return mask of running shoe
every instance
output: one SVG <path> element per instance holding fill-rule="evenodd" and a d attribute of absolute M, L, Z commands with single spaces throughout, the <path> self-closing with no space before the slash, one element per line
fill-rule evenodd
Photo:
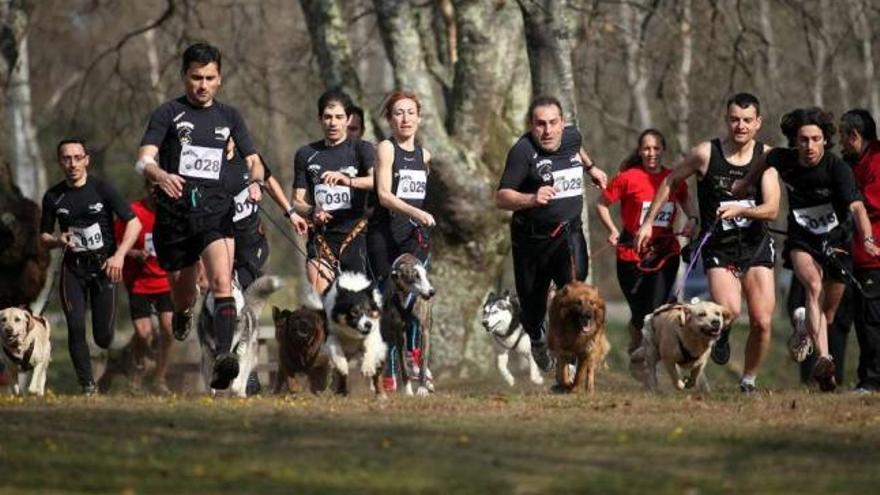
<path fill-rule="evenodd" d="M 715 343 L 712 348 L 710 356 L 713 362 L 719 365 L 726 365 L 730 358 L 730 349 L 729 338 L 730 328 L 724 330 L 721 335 Z"/>
<path fill-rule="evenodd" d="M 175 340 L 182 341 L 186 340 L 192 329 L 193 316 L 191 308 L 180 312 L 174 311 L 172 318 L 172 329 Z"/>
<path fill-rule="evenodd" d="M 210 384 L 211 388 L 217 390 L 224 390 L 228 388 L 233 380 L 239 375 L 239 364 L 237 355 L 232 353 L 223 353 L 218 355 L 213 368 L 212 380 Z"/>
<path fill-rule="evenodd" d="M 548 348 L 545 341 L 532 341 L 531 348 L 532 357 L 539 368 L 544 372 L 549 372 L 554 369 L 555 361 L 549 353 Z"/>
<path fill-rule="evenodd" d="M 797 307 L 792 314 L 793 330 L 788 342 L 788 346 L 791 358 L 796 362 L 803 362 L 807 356 L 811 354 L 813 350 L 813 345 L 812 340 L 809 335 L 806 328 L 806 316 L 804 307 Z"/>
<path fill-rule="evenodd" d="M 393 376 L 382 376 L 382 384 L 383 388 L 386 392 L 391 393 L 395 392 L 397 388 L 396 378 Z"/>
<path fill-rule="evenodd" d="M 98 391 L 97 387 L 94 381 L 89 382 L 81 385 L 81 391 L 82 395 L 89 397 L 89 396 L 93 396 L 97 395 Z"/>
<path fill-rule="evenodd" d="M 812 376 L 819 385 L 821 391 L 826 392 L 833 392 L 837 386 L 835 374 L 836 371 L 834 363 L 830 356 L 818 357 L 812 372 Z"/>

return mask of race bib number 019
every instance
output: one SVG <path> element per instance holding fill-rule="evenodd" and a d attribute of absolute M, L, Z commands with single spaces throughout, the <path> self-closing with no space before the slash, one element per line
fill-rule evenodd
<path fill-rule="evenodd" d="M 332 211 L 351 208 L 351 190 L 349 186 L 339 186 L 341 185 L 332 186 L 325 184 L 317 184 L 314 189 L 315 201 L 318 207 L 325 211 Z"/>
<path fill-rule="evenodd" d="M 179 174 L 186 177 L 215 180 L 219 179 L 224 149 L 220 148 L 212 148 L 189 145 L 184 145 L 181 151 L 179 163 Z"/>
<path fill-rule="evenodd" d="M 797 223 L 814 234 L 824 234 L 829 232 L 839 225 L 838 219 L 834 210 L 830 204 L 825 204 L 806 208 L 794 209 L 792 212 Z"/>
<path fill-rule="evenodd" d="M 579 164 L 578 166 L 555 171 L 551 172 L 554 180 L 553 184 L 557 194 L 553 197 L 553 200 L 571 197 L 578 197 L 583 195 L 583 169 Z"/>
<path fill-rule="evenodd" d="M 247 187 L 234 197 L 234 210 L 233 222 L 238 222 L 243 219 L 248 217 L 252 214 L 257 211 L 258 206 L 256 203 L 249 201 L 249 191 Z"/>
<path fill-rule="evenodd" d="M 743 217 L 735 217 L 730 219 L 723 219 L 721 222 L 722 226 L 722 230 L 726 231 L 738 228 L 746 228 L 752 224 L 752 219 Z M 719 206 L 736 205 L 746 208 L 750 208 L 756 206 L 755 200 L 748 200 L 721 201 Z"/>
<path fill-rule="evenodd" d="M 674 202 L 665 202 L 655 217 L 652 225 L 655 227 L 669 227 L 674 214 Z M 651 202 L 642 202 L 642 208 L 639 221 L 639 226 L 643 223 L 648 212 L 650 210 Z"/>
<path fill-rule="evenodd" d="M 396 196 L 402 199 L 410 199 L 421 200 L 425 198 L 426 194 L 426 189 L 427 175 L 425 170 L 415 170 L 403 169 L 399 171 L 399 179 Z"/>
<path fill-rule="evenodd" d="M 95 223 L 87 227 L 82 228 L 78 227 L 70 227 L 70 233 L 72 234 L 71 239 L 73 243 L 73 251 L 77 252 L 92 251 L 100 249 L 104 246 L 102 234 L 99 224 Z"/>
<path fill-rule="evenodd" d="M 153 235 L 151 232 L 145 234 L 144 239 L 144 250 L 148 256 L 152 257 L 156 256 L 155 246 L 153 240 Z"/>

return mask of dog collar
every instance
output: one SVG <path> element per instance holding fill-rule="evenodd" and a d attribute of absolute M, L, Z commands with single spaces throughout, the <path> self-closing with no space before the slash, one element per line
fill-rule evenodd
<path fill-rule="evenodd" d="M 15 364 L 24 372 L 30 371 L 34 367 L 30 364 L 30 360 L 35 348 L 35 342 L 32 342 L 21 358 L 18 358 L 12 355 L 7 348 L 3 345 L 3 350 L 7 357 Z"/>

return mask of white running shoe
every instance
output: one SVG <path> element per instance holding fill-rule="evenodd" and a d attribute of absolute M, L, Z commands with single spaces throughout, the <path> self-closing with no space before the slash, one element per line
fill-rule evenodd
<path fill-rule="evenodd" d="M 813 348 L 812 340 L 809 335 L 806 328 L 806 313 L 804 307 L 797 307 L 792 314 L 793 331 L 791 336 L 788 341 L 789 352 L 793 360 L 799 363 L 804 361 L 808 355 L 812 354 Z"/>

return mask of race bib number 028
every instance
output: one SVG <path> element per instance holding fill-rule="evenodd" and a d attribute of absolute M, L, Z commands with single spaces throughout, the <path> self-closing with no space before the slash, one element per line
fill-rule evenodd
<path fill-rule="evenodd" d="M 674 213 L 674 202 L 665 202 L 660 210 L 655 217 L 652 225 L 655 227 L 668 227 L 672 220 Z M 643 223 L 648 212 L 650 210 L 651 202 L 643 202 L 639 222 L 639 226 Z"/>
<path fill-rule="evenodd" d="M 234 197 L 234 207 L 235 209 L 233 218 L 233 222 L 238 222 L 243 219 L 248 217 L 256 211 L 258 207 L 256 203 L 249 201 L 249 191 L 247 187 Z"/>
<path fill-rule="evenodd" d="M 73 252 L 94 251 L 104 247 L 102 233 L 99 224 L 95 223 L 87 227 L 82 228 L 78 227 L 70 227 L 70 233 L 72 234 L 71 239 L 73 243 Z"/>
<path fill-rule="evenodd" d="M 179 165 L 179 175 L 187 177 L 205 179 L 218 180 L 220 176 L 220 172 L 224 150 L 221 148 L 212 148 L 189 145 L 184 145 L 181 151 Z"/>
<path fill-rule="evenodd" d="M 396 196 L 402 199 L 411 199 L 420 200 L 425 198 L 427 177 L 426 171 L 422 170 L 417 170 L 403 169 L 399 171 L 399 179 Z"/>
<path fill-rule="evenodd" d="M 338 185 L 332 186 L 325 184 L 317 184 L 314 189 L 315 201 L 319 208 L 325 211 L 331 211 L 351 208 L 351 187 Z"/>
<path fill-rule="evenodd" d="M 579 164 L 578 166 L 555 171 L 552 172 L 554 181 L 553 183 L 556 194 L 553 198 L 553 200 L 571 197 L 578 197 L 583 195 L 583 169 Z"/>
<path fill-rule="evenodd" d="M 829 232 L 839 225 L 838 219 L 834 210 L 830 204 L 825 204 L 806 208 L 794 209 L 792 212 L 797 223 L 814 234 L 824 234 Z"/>
<path fill-rule="evenodd" d="M 743 217 L 735 217 L 731 219 L 723 219 L 721 223 L 722 225 L 722 230 L 726 231 L 738 228 L 746 228 L 752 224 L 752 219 Z M 755 200 L 748 200 L 721 201 L 719 206 L 736 205 L 746 208 L 750 208 L 756 206 Z"/>

